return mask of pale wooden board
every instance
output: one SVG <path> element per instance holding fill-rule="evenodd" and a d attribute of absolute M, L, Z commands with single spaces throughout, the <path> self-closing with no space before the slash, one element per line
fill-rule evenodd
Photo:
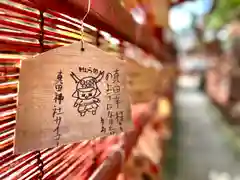
<path fill-rule="evenodd" d="M 135 104 L 136 103 L 149 101 L 154 97 L 157 83 L 158 79 L 158 75 L 159 71 L 153 68 L 147 68 L 139 64 L 134 61 L 130 60 L 127 61 L 127 66 L 128 82 L 132 82 L 127 84 L 129 85 L 128 86 L 129 92 L 131 96 L 131 103 Z"/>
<path fill-rule="evenodd" d="M 172 86 L 177 77 L 177 70 L 176 66 L 171 66 L 166 68 L 162 68 L 161 70 L 155 68 L 145 67 L 136 62 L 132 60 L 127 60 L 127 65 L 128 83 L 129 81 L 128 86 L 129 92 L 131 96 L 131 101 L 133 104 L 141 102 L 146 102 L 151 100 L 156 96 L 158 96 L 172 90 Z"/>
<path fill-rule="evenodd" d="M 132 123 L 130 123 L 130 107 L 129 98 L 125 84 L 126 84 L 126 73 L 124 61 L 117 58 L 89 44 L 85 44 L 85 52 L 80 52 L 80 43 L 76 43 L 71 45 L 54 49 L 28 60 L 23 60 L 20 75 L 20 86 L 17 113 L 17 119 L 15 143 L 15 153 L 22 153 L 27 151 L 53 147 L 55 147 L 54 133 L 53 129 L 57 126 L 52 116 L 54 103 L 54 83 L 56 79 L 57 73 L 60 69 L 63 73 L 63 91 L 64 98 L 62 106 L 64 112 L 60 126 L 60 132 L 62 135 L 59 142 L 61 144 L 66 144 L 76 142 L 87 139 L 91 139 L 95 137 L 108 135 L 110 133 L 101 133 L 101 117 L 104 117 L 107 130 L 109 125 L 106 119 L 107 115 L 106 104 L 109 103 L 105 92 L 107 83 L 105 79 L 107 72 L 111 72 L 116 69 L 119 69 L 121 88 L 121 92 L 120 96 L 121 102 L 119 109 L 120 110 L 124 111 L 124 118 L 123 129 L 126 130 L 132 127 Z M 96 115 L 92 115 L 92 112 L 87 112 L 84 117 L 81 116 L 76 107 L 73 107 L 76 98 L 72 97 L 72 95 L 76 89 L 76 84 L 70 75 L 70 71 L 72 71 L 77 75 L 79 79 L 85 77 L 86 75 L 94 77 L 98 75 L 92 74 L 88 74 L 78 71 L 79 66 L 97 68 L 105 71 L 104 77 L 98 84 L 101 94 L 97 98 L 101 101 L 99 104 Z M 114 128 L 116 129 L 116 133 L 120 133 L 119 127 L 114 119 Z"/>

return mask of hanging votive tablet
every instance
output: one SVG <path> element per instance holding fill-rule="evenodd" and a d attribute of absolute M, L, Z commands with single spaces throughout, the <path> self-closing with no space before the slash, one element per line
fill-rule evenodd
<path fill-rule="evenodd" d="M 15 153 L 23 153 L 28 151 L 54 147 L 65 144 L 77 142 L 98 137 L 117 134 L 127 130 L 133 127 L 130 116 L 130 105 L 126 85 L 125 62 L 89 44 L 85 44 L 85 52 L 80 51 L 80 42 L 70 45 L 51 50 L 31 59 L 23 60 L 21 68 L 20 77 L 17 117 L 15 140 Z"/>

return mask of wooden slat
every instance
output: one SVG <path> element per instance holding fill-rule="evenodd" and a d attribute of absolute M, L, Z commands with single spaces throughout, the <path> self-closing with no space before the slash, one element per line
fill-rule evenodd
<path fill-rule="evenodd" d="M 10 0 L 0 2 L 0 11 L 5 12 L 0 14 L 0 50 L 7 51 L 10 55 L 0 54 L 0 63 L 3 62 L 4 66 L 0 66 L 0 114 L 0 138 L 1 142 L 0 151 L 0 166 L 4 168 L 0 170 L 0 179 L 37 179 L 39 172 L 36 156 L 36 152 L 32 152 L 25 155 L 19 156 L 13 155 L 13 129 L 15 128 L 17 87 L 19 67 L 20 60 L 26 58 L 25 53 L 32 55 L 42 52 L 38 41 L 39 37 L 40 29 L 39 24 L 39 10 L 30 8 L 30 10 L 22 8 L 19 3 L 25 4 L 32 8 L 37 7 L 44 11 L 44 50 L 46 50 L 76 41 L 79 37 L 80 20 L 86 12 L 87 0 L 70 0 L 66 1 L 58 0 Z M 70 179 L 73 177 L 77 179 L 89 179 L 89 177 L 102 163 L 111 152 L 105 147 L 110 147 L 114 144 L 118 143 L 119 137 L 108 137 L 98 141 L 94 141 L 96 148 L 92 154 L 93 147 L 89 142 L 85 146 L 81 143 L 41 151 L 41 158 L 44 162 L 44 170 L 45 174 L 43 179 Z M 142 35 L 136 40 L 137 27 L 130 15 L 119 5 L 117 0 L 92 0 L 92 8 L 86 22 L 121 39 L 135 43 L 162 59 L 168 59 L 162 55 L 157 40 L 146 27 L 143 27 Z M 118 153 L 113 153 L 113 163 L 101 173 L 104 180 L 111 179 L 115 179 L 121 168 L 121 158 Z M 136 142 L 144 123 L 139 128 L 127 135 L 123 148 L 124 152 L 128 156 Z M 91 39 L 96 36 L 96 28 L 92 29 L 85 25 L 85 31 Z M 96 164 L 91 161 L 94 156 L 97 156 Z M 14 5 L 8 4 L 9 1 L 15 2 Z M 22 54 L 16 56 L 16 52 Z M 72 16 L 67 17 L 64 13 Z M 86 156 L 86 152 L 91 152 Z M 74 20 L 72 17 L 79 18 Z M 107 171 L 107 174 L 102 173 Z M 45 8 L 51 8 L 46 10 Z"/>
<path fill-rule="evenodd" d="M 39 13 L 35 13 L 38 11 L 36 9 L 36 12 L 34 12 L 21 8 L 15 6 L 9 5 L 7 1 L 1 1 L 0 5 L 0 9 L 1 8 L 8 10 L 12 10 L 11 11 L 19 13 L 29 17 L 39 19 Z"/>
<path fill-rule="evenodd" d="M 137 45 L 142 48 L 148 52 L 153 54 L 160 60 L 166 62 L 170 62 L 175 61 L 170 54 L 165 53 L 165 47 L 159 44 L 158 38 L 156 38 L 148 27 L 144 26 L 141 27 L 137 25 L 129 13 L 120 5 L 119 1 L 115 0 L 102 0 L 100 1 L 93 1 L 91 6 L 91 10 L 89 14 L 86 19 L 87 23 L 95 25 L 97 28 L 110 33 L 114 36 L 121 39 L 128 41 Z M 34 2 L 42 9 L 50 9 L 64 13 L 77 18 L 81 20 L 85 14 L 87 9 L 88 1 L 86 0 L 70 0 L 66 1 L 56 0 L 31 0 Z M 141 30 L 141 33 L 137 39 L 137 35 Z"/>

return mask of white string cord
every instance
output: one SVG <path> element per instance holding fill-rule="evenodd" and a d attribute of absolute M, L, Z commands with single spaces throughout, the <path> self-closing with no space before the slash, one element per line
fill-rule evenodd
<path fill-rule="evenodd" d="M 84 42 L 84 21 L 88 15 L 90 11 L 91 7 L 91 0 L 88 0 L 88 5 L 86 14 L 84 16 L 80 22 L 81 24 L 81 36 L 82 46 L 82 50 L 84 50 L 84 46 L 83 48 Z"/>
<path fill-rule="evenodd" d="M 85 15 L 82 20 L 82 22 L 83 22 L 89 13 L 90 12 L 91 4 L 91 0 L 88 0 L 88 6 L 87 11 Z"/>

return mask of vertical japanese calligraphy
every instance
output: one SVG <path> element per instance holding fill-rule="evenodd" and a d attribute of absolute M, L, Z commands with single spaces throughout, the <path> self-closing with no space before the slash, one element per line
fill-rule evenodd
<path fill-rule="evenodd" d="M 105 121 L 103 117 L 101 117 L 101 133 L 102 133 L 106 134 L 107 130 L 105 126 Z"/>
<path fill-rule="evenodd" d="M 56 126 L 55 127 L 53 130 L 54 135 L 54 139 L 56 143 L 56 147 L 57 146 L 59 145 L 60 137 L 61 137 L 60 128 L 61 122 L 63 118 L 63 108 L 62 106 L 64 98 L 62 91 L 63 89 L 63 74 L 61 70 L 57 73 L 56 79 L 54 85 L 55 94 L 54 99 L 53 112 L 52 114 L 53 120 Z"/>
<path fill-rule="evenodd" d="M 55 148 L 53 147 L 94 139 L 92 138 L 107 136 L 111 134 L 118 134 L 133 128 L 133 124 L 130 117 L 131 113 L 129 96 L 127 88 L 127 70 L 125 61 L 121 60 L 117 57 L 111 54 L 105 52 L 91 44 L 85 43 L 86 52 L 82 53 L 79 49 L 81 42 L 77 42 L 70 45 L 57 48 L 25 60 L 21 62 L 21 69 L 19 79 L 18 102 L 15 140 L 14 149 L 14 153 L 18 154 L 48 148 Z"/>
<path fill-rule="evenodd" d="M 106 90 L 106 94 L 108 101 L 106 107 L 107 111 L 107 115 L 109 127 L 108 128 L 109 134 L 113 135 L 114 134 L 116 133 L 116 126 L 114 129 L 114 124 L 116 124 L 117 122 L 119 130 L 122 132 L 123 130 L 122 124 L 124 119 L 124 111 L 121 110 L 120 107 L 121 100 L 120 99 L 121 88 L 120 83 L 119 76 L 119 70 L 117 69 L 111 73 L 107 73 L 105 78 L 106 78 L 107 83 L 106 86 L 107 86 Z"/>

